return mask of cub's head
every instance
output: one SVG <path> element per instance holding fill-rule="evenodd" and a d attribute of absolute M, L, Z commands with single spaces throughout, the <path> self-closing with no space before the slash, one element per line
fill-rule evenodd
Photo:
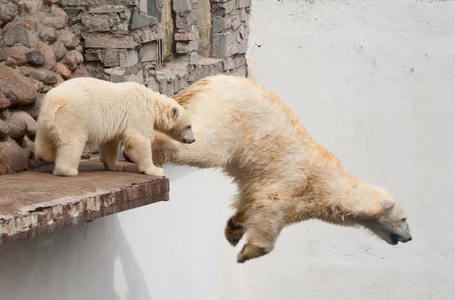
<path fill-rule="evenodd" d="M 192 130 L 192 126 L 188 112 L 180 105 L 172 106 L 169 112 L 172 126 L 168 132 L 166 132 L 171 138 L 177 141 L 184 143 L 190 144 L 195 141 L 194 135 Z"/>
<path fill-rule="evenodd" d="M 374 210 L 369 218 L 362 220 L 361 224 L 385 241 L 390 244 L 395 245 L 399 242 L 407 242 L 412 239 L 409 227 L 407 223 L 406 214 L 401 204 L 388 192 L 378 188 L 374 197 Z"/>

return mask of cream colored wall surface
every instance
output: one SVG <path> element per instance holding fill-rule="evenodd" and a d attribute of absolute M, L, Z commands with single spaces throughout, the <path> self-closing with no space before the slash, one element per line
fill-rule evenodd
<path fill-rule="evenodd" d="M 293 109 L 314 139 L 336 155 L 348 171 L 369 182 L 389 189 L 404 204 L 414 240 L 392 247 L 361 229 L 339 227 L 316 221 L 301 223 L 284 229 L 273 252 L 265 257 L 247 263 L 244 268 L 244 299 L 452 299 L 455 292 L 455 225 L 454 217 L 455 170 L 455 87 L 455 1 L 273 1 L 253 0 L 248 57 L 250 78 L 274 91 Z"/>

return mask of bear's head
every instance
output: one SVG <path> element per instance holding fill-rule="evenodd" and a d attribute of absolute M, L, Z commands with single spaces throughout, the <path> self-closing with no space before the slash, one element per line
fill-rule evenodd
<path fill-rule="evenodd" d="M 184 143 L 189 144 L 193 143 L 195 140 L 194 135 L 192 130 L 192 126 L 189 114 L 181 105 L 176 105 L 171 108 L 169 112 L 171 120 L 173 125 L 170 129 L 166 134 L 170 136 L 174 140 Z"/>
<path fill-rule="evenodd" d="M 362 220 L 359 223 L 371 231 L 389 244 L 395 245 L 399 242 L 407 242 L 412 239 L 405 212 L 402 206 L 397 199 L 394 198 L 390 193 L 377 187 L 374 198 L 374 211 L 370 211 L 369 217 Z"/>

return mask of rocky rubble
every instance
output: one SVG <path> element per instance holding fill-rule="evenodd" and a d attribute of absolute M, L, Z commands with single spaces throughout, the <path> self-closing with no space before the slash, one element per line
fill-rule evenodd
<path fill-rule="evenodd" d="M 38 1 L 0 0 L 0 175 L 7 173 L 22 171 L 38 165 L 33 157 L 34 147 L 33 141 L 36 131 L 36 121 L 39 110 L 39 106 L 45 93 L 63 81 L 72 77 L 89 76 L 84 65 L 83 50 L 80 37 L 80 32 L 67 25 L 69 18 L 66 12 L 58 5 L 59 1 Z"/>

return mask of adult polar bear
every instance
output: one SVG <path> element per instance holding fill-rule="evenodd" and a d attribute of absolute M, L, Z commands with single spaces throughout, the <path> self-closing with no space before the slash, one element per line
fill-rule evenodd
<path fill-rule="evenodd" d="M 313 140 L 290 109 L 272 92 L 244 78 L 221 75 L 203 79 L 189 87 L 175 98 L 178 103 L 185 107 L 191 116 L 196 143 L 190 146 L 177 143 L 156 131 L 153 147 L 153 159 L 157 165 L 169 162 L 178 165 L 189 165 L 203 168 L 218 167 L 232 177 L 238 186 L 238 194 L 234 205 L 237 210 L 234 216 L 229 219 L 225 232 L 227 240 L 235 246 L 244 234 L 248 235 L 247 242 L 236 259 L 241 262 L 269 253 L 274 247 L 277 237 L 284 226 L 312 218 L 341 225 L 362 225 L 390 244 L 412 240 L 402 205 L 387 191 L 364 182 L 346 172 L 336 157 Z"/>
<path fill-rule="evenodd" d="M 131 160 L 137 165 L 139 170 L 149 175 L 163 176 L 164 172 L 162 168 L 154 166 L 151 155 L 151 139 L 155 128 L 167 134 L 174 139 L 184 143 L 192 143 L 194 139 L 191 127 L 190 119 L 186 111 L 172 99 L 154 92 L 135 82 L 113 83 L 86 77 L 73 79 L 65 82 L 48 92 L 44 100 L 38 119 L 38 125 L 35 143 L 35 154 L 37 159 L 46 163 L 55 163 L 53 174 L 63 176 L 74 176 L 78 174 L 77 170 L 82 152 L 86 143 L 98 145 L 101 160 L 108 170 L 126 170 L 126 165 L 118 162 L 119 143 L 123 142 L 130 155 Z"/>

